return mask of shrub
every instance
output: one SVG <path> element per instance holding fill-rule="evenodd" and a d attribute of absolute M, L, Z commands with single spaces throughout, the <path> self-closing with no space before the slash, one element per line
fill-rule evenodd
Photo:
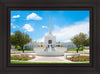
<path fill-rule="evenodd" d="M 17 46 L 14 47 L 17 49 L 21 49 L 21 47 L 17 45 Z"/>
<path fill-rule="evenodd" d="M 28 47 L 29 46 L 24 46 L 24 49 L 27 49 Z"/>

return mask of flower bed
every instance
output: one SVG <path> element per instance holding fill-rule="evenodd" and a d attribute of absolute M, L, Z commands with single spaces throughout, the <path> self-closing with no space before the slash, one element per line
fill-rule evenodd
<path fill-rule="evenodd" d="M 89 61 L 89 56 L 79 56 L 75 57 L 67 58 L 67 60 L 70 60 L 74 62 L 78 62 Z"/>
<path fill-rule="evenodd" d="M 24 56 L 16 55 L 12 55 L 11 58 L 11 60 L 19 60 L 26 61 L 31 59 L 33 59 L 28 56 L 22 57 Z"/>

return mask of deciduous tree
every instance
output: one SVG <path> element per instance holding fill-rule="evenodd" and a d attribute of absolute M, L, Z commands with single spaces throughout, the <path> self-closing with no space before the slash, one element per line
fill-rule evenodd
<path fill-rule="evenodd" d="M 11 35 L 11 45 L 19 45 L 23 51 L 24 54 L 24 48 L 23 50 L 24 45 L 30 42 L 31 41 L 31 37 L 30 39 L 28 34 L 21 33 L 20 31 L 16 31 L 15 34 Z"/>
<path fill-rule="evenodd" d="M 78 50 L 77 48 L 77 54 L 79 49 L 82 45 L 82 48 L 86 40 L 86 34 L 82 33 L 80 33 L 76 35 L 70 40 L 77 46 Z"/>

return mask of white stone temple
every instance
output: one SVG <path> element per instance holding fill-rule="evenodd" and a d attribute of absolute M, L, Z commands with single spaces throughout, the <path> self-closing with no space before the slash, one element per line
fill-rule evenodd
<path fill-rule="evenodd" d="M 53 47 L 57 46 L 56 45 L 56 36 L 53 35 L 51 31 L 51 17 L 50 17 L 49 30 L 48 34 L 44 36 L 44 47 L 48 47 L 50 45 Z"/>
<path fill-rule="evenodd" d="M 66 53 L 67 52 L 67 48 L 69 45 L 70 44 L 70 46 L 72 46 L 73 47 L 73 44 L 72 43 L 71 44 L 69 43 L 60 42 L 60 46 L 58 46 L 59 44 L 58 42 L 56 42 L 56 36 L 55 36 L 52 34 L 52 30 L 51 30 L 51 17 L 50 17 L 50 22 L 49 22 L 49 31 L 48 31 L 48 34 L 44 36 L 44 41 L 43 44 L 41 44 L 41 42 L 36 42 L 36 43 L 30 43 L 26 45 L 30 47 L 34 50 L 34 53 L 36 53 L 37 55 L 39 55 L 39 56 L 60 56 L 60 55 L 64 55 L 64 53 Z M 41 46 L 42 45 L 42 46 Z"/>
<path fill-rule="evenodd" d="M 43 42 L 35 42 L 35 43 L 33 43 L 31 42 L 25 45 L 25 46 L 27 46 L 27 49 L 35 49 L 35 48 L 38 48 L 42 50 L 43 49 L 44 50 L 44 49 L 49 47 L 49 44 L 53 48 L 53 47 L 56 48 L 56 47 L 65 47 L 65 48 L 72 49 L 72 48 L 76 48 L 76 46 L 72 42 L 60 42 L 60 44 L 59 44 L 59 42 L 56 41 L 56 36 L 52 34 L 52 30 L 51 30 L 51 17 L 50 17 L 50 22 L 49 22 L 49 31 L 48 31 L 48 34 L 44 36 L 44 41 Z M 36 49 L 37 51 L 38 49 Z M 59 46 L 59 45 L 61 45 Z M 42 45 L 42 46 L 41 46 Z M 40 48 L 39 47 L 40 47 Z"/>

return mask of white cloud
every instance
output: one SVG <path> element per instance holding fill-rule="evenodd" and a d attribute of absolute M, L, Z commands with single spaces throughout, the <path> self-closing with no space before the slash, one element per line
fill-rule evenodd
<path fill-rule="evenodd" d="M 42 17 L 41 17 L 35 13 L 32 13 L 27 16 L 27 20 L 42 20 Z"/>
<path fill-rule="evenodd" d="M 13 28 L 16 28 L 16 26 L 13 26 Z"/>
<path fill-rule="evenodd" d="M 25 31 L 30 31 L 28 32 L 34 31 L 34 27 L 33 29 L 32 26 L 29 24 L 25 24 L 23 27 L 24 30 L 25 28 Z"/>
<path fill-rule="evenodd" d="M 75 35 L 81 33 L 79 32 L 85 33 L 89 35 L 89 21 L 86 20 L 87 18 L 86 19 L 82 21 L 76 22 L 70 26 L 64 27 L 60 27 L 56 25 L 54 26 L 54 30 L 52 30 L 52 34 L 56 36 L 56 41 L 70 42 L 71 40 L 70 39 Z M 43 41 L 43 39 L 44 35 L 42 38 L 38 39 L 39 41 Z M 47 34 L 46 32 L 45 34 Z"/>
<path fill-rule="evenodd" d="M 49 28 L 46 26 L 42 26 L 42 28 Z"/>
<path fill-rule="evenodd" d="M 39 39 L 38 38 L 37 42 L 44 42 L 44 37 L 43 37 Z"/>
<path fill-rule="evenodd" d="M 89 30 L 89 22 L 85 21 L 80 21 L 82 22 L 77 22 L 72 25 L 72 26 L 61 28 L 59 26 L 55 26 L 55 28 L 52 33 L 55 35 L 56 35 L 56 40 L 59 41 L 65 41 L 63 42 L 68 41 L 69 42 L 71 38 L 75 35 L 80 33 L 80 32 L 88 34 Z M 58 31 L 59 31 L 59 32 L 58 33 Z"/>
<path fill-rule="evenodd" d="M 18 28 L 20 26 L 16 25 L 12 24 L 14 23 L 10 23 L 11 27 L 14 28 Z"/>
<path fill-rule="evenodd" d="M 19 15 L 15 15 L 11 18 L 19 18 L 21 16 Z"/>

